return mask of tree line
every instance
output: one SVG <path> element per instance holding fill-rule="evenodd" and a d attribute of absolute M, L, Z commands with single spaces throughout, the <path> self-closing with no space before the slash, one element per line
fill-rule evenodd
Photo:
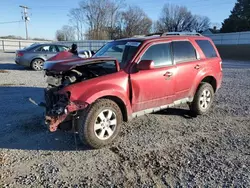
<path fill-rule="evenodd" d="M 71 25 L 66 25 L 56 31 L 56 36 L 57 40 L 75 40 L 73 39 L 82 40 L 86 39 L 95 40 L 102 40 L 106 39 L 111 40 L 120 38 L 131 37 L 135 35 L 144 35 L 149 33 L 166 32 L 175 32 L 190 31 L 201 32 L 208 29 L 211 25 L 209 17 L 192 14 L 185 6 L 181 6 L 169 4 L 165 4 L 159 14 L 158 20 L 154 21 L 139 7 L 126 5 L 125 0 L 82 0 L 79 4 L 77 8 L 71 9 L 68 15 L 70 20 Z M 237 0 L 234 8 L 231 12 L 231 14 L 222 24 L 221 32 L 229 32 L 250 31 L 250 0 Z"/>
<path fill-rule="evenodd" d="M 130 6 L 126 5 L 124 0 L 82 0 L 77 8 L 71 9 L 68 15 L 69 16 L 71 25 L 64 25 L 61 29 L 56 31 L 56 36 L 57 40 L 74 40 L 76 35 L 77 40 L 89 39 L 94 40 L 114 39 L 134 36 L 135 35 L 142 35 L 154 32 L 189 31 L 193 31 L 200 32 L 208 29 L 210 25 L 210 21 L 208 17 L 198 15 L 194 15 L 184 6 L 165 4 L 161 12 L 157 21 L 151 20 L 144 10 L 137 6 Z"/>

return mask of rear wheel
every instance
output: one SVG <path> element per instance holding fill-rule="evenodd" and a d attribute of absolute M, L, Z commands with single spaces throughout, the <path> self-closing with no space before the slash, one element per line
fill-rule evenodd
<path fill-rule="evenodd" d="M 34 59 L 31 63 L 31 68 L 36 71 L 40 71 L 44 69 L 43 68 L 44 60 L 40 59 Z"/>
<path fill-rule="evenodd" d="M 210 109 L 214 99 L 214 91 L 212 86 L 208 83 L 201 83 L 194 97 L 194 98 L 193 102 L 189 105 L 191 111 L 193 115 L 202 115 L 207 113 Z"/>
<path fill-rule="evenodd" d="M 113 142 L 117 137 L 120 131 L 122 120 L 122 115 L 121 111 L 119 107 L 116 103 L 111 100 L 107 99 L 101 99 L 99 100 L 98 100 L 92 105 L 90 107 L 80 118 L 78 121 L 78 129 L 80 140 L 85 144 L 93 148 L 101 148 Z"/>

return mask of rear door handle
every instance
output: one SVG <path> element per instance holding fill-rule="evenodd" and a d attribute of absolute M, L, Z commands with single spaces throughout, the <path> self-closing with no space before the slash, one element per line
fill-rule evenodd
<path fill-rule="evenodd" d="M 200 69 L 200 65 L 197 65 L 193 68 L 197 69 Z"/>
<path fill-rule="evenodd" d="M 173 73 L 171 72 L 167 72 L 163 75 L 166 77 L 170 77 L 173 76 Z"/>

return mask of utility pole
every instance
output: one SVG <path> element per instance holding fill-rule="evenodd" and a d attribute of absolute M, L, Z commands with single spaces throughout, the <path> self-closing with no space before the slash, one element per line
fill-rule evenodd
<path fill-rule="evenodd" d="M 20 5 L 19 7 L 23 8 L 23 18 L 25 22 L 26 36 L 26 40 L 28 40 L 28 22 L 30 19 L 28 15 L 28 11 L 26 10 L 30 9 L 26 6 Z"/>

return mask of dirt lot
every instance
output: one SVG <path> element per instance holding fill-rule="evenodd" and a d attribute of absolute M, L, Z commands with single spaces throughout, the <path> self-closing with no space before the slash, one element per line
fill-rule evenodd
<path fill-rule="evenodd" d="M 75 146 L 74 135 L 62 132 L 50 133 L 42 126 L 43 116 L 43 110 L 28 102 L 29 97 L 41 102 L 45 85 L 42 72 L 35 72 L 18 66 L 13 63 L 14 54 L 0 54 L 0 126 L 0 187 L 196 187 L 233 187 L 250 187 L 250 62 L 239 62 L 225 61 L 223 86 L 216 95 L 216 100 L 211 111 L 208 115 L 191 118 L 188 114 L 187 105 L 138 118 L 124 125 L 120 138 L 116 143 L 109 147 L 98 150 L 87 150 L 78 140 Z"/>

